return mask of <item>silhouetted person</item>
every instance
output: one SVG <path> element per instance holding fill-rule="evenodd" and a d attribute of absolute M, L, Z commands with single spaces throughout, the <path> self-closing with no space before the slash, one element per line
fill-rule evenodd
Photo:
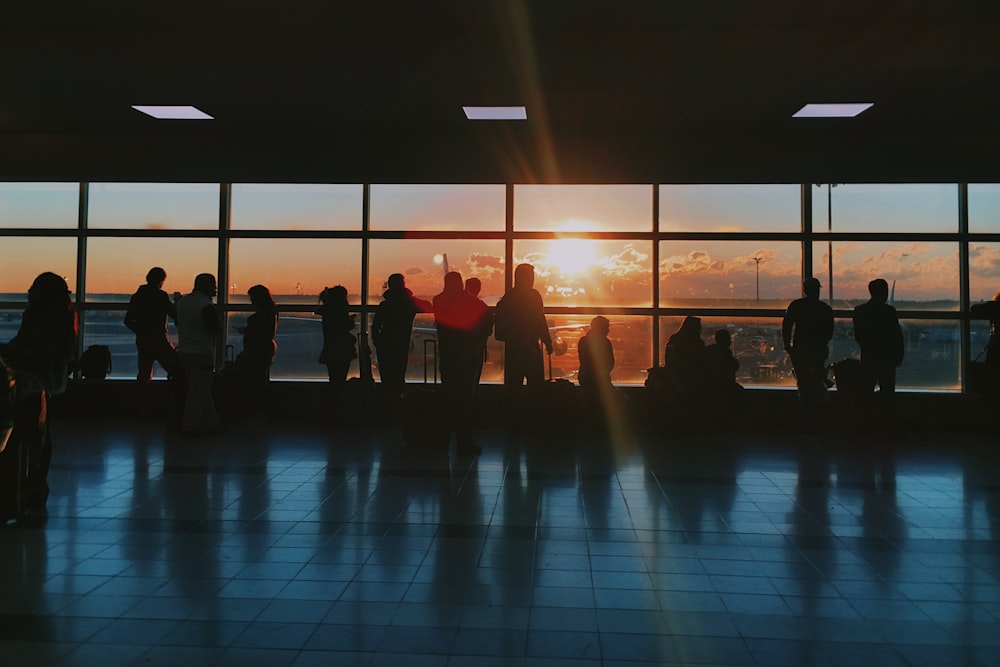
<path fill-rule="evenodd" d="M 20 327 L 16 335 L 4 348 L 3 353 L 8 363 L 16 370 L 31 374 L 40 380 L 49 396 L 60 395 L 67 390 L 70 362 L 73 357 L 78 333 L 78 321 L 66 281 L 55 273 L 45 272 L 36 277 L 28 291 L 28 306 L 23 313 Z"/>
<path fill-rule="evenodd" d="M 686 316 L 678 329 L 669 339 L 664 351 L 664 364 L 671 382 L 681 391 L 689 395 L 702 395 L 706 380 L 705 351 L 706 346 L 702 337 L 702 324 L 700 318 L 692 316 Z"/>
<path fill-rule="evenodd" d="M 375 346 L 381 380 L 387 398 L 391 401 L 398 399 L 404 389 L 414 318 L 417 313 L 432 311 L 432 305 L 427 301 L 414 297 L 411 291 L 405 287 L 404 275 L 396 273 L 389 276 L 386 290 L 383 294 L 383 300 L 376 309 L 372 322 L 372 340 Z"/>
<path fill-rule="evenodd" d="M 433 308 L 438 338 L 444 416 L 456 430 L 457 453 L 476 455 L 482 450 L 473 442 L 472 433 L 473 414 L 472 401 L 477 383 L 477 368 L 481 370 L 482 360 L 480 355 L 481 319 L 482 314 L 479 301 L 465 290 L 461 275 L 457 272 L 451 271 L 444 276 L 444 290 L 433 298 Z"/>
<path fill-rule="evenodd" d="M 218 294 L 215 277 L 208 273 L 196 275 L 193 291 L 177 301 L 178 357 L 186 383 L 186 392 L 182 422 L 182 434 L 197 435 L 219 430 L 220 422 L 213 398 L 212 390 L 216 344 L 216 336 L 221 330 L 220 316 L 212 300 Z"/>
<path fill-rule="evenodd" d="M 782 333 L 784 348 L 789 355 L 795 372 L 800 400 L 804 407 L 813 408 L 822 402 L 827 388 L 825 382 L 827 373 L 826 364 L 829 343 L 832 338 L 834 323 L 832 308 L 819 300 L 821 284 L 816 278 L 810 277 L 803 282 L 803 297 L 791 302 L 785 313 L 782 324 Z"/>
<path fill-rule="evenodd" d="M 320 295 L 321 306 L 314 312 L 322 317 L 323 346 L 320 359 L 327 369 L 335 403 L 340 403 L 351 364 L 356 355 L 354 330 L 355 324 L 355 316 L 349 312 L 348 293 L 343 285 L 323 289 Z"/>
<path fill-rule="evenodd" d="M 175 350 L 167 337 L 167 318 L 176 321 L 177 314 L 176 307 L 162 287 L 167 275 L 164 269 L 154 266 L 146 275 L 146 283 L 140 286 L 131 298 L 124 319 L 125 326 L 135 334 L 138 362 L 137 378 L 140 415 L 144 417 L 153 416 L 154 406 L 150 404 L 149 385 L 151 380 L 154 362 L 158 362 L 168 375 L 174 375 L 177 362 Z"/>
<path fill-rule="evenodd" d="M 989 339 L 986 350 L 986 358 L 985 362 L 989 389 L 994 392 L 1000 390 L 1000 291 L 998 291 L 990 301 L 974 304 L 970 308 L 971 315 L 975 318 L 989 320 L 990 324 Z"/>
<path fill-rule="evenodd" d="M 247 292 L 254 311 L 247 319 L 246 326 L 237 329 L 243 336 L 243 352 L 239 357 L 242 374 L 247 382 L 248 407 L 252 413 L 265 411 L 267 400 L 267 386 L 269 378 L 270 368 L 276 356 L 277 348 L 275 337 L 278 324 L 278 309 L 269 289 L 263 285 L 258 284 L 251 287 Z"/>
<path fill-rule="evenodd" d="M 588 395 L 599 395 L 604 388 L 612 386 L 611 373 L 615 364 L 614 352 L 612 344 L 608 337 L 610 326 L 609 320 L 602 316 L 597 316 L 592 319 L 588 333 L 581 337 L 578 343 L 578 351 L 579 367 L 578 378 L 580 385 Z"/>
<path fill-rule="evenodd" d="M 494 321 L 494 311 L 484 302 L 479 297 L 482 286 L 481 282 L 478 278 L 472 277 L 465 281 L 465 291 L 476 300 L 477 324 L 476 324 L 478 355 L 480 362 L 477 366 L 476 373 L 476 386 L 480 383 L 483 365 L 486 360 L 488 338 L 493 333 Z"/>
<path fill-rule="evenodd" d="M 889 288 L 886 281 L 880 278 L 871 281 L 867 286 L 871 297 L 869 301 L 856 307 L 853 318 L 854 336 L 861 349 L 861 362 L 866 392 L 871 392 L 878 384 L 880 402 L 884 410 L 891 411 L 896 382 L 896 368 L 901 365 L 904 357 L 904 340 L 896 309 L 887 303 L 889 295 Z"/>
<path fill-rule="evenodd" d="M 533 288 L 535 276 L 532 264 L 520 264 L 515 270 L 513 287 L 506 293 L 498 305 L 495 326 L 497 339 L 505 342 L 504 383 L 508 389 L 521 387 L 526 380 L 528 387 L 539 385 L 544 381 L 544 362 L 539 343 L 543 345 L 548 354 L 552 354 L 552 342 L 544 312 L 541 295 Z"/>
<path fill-rule="evenodd" d="M 732 353 L 732 340 L 729 331 L 725 329 L 717 329 L 714 335 L 715 342 L 705 347 L 705 361 L 708 398 L 710 407 L 715 408 L 714 413 L 724 420 L 729 421 L 737 416 L 732 413 L 732 409 L 738 407 L 737 402 L 742 394 L 744 388 L 736 381 L 736 376 L 740 363 Z M 719 410 L 726 411 L 719 415 Z"/>
<path fill-rule="evenodd" d="M 17 516 L 19 510 L 26 514 L 35 514 L 44 509 L 49 493 L 47 478 L 51 457 L 52 447 L 47 425 L 47 403 L 46 390 L 40 379 L 30 373 L 13 369 L 0 357 L 0 524 Z M 21 497 L 18 500 L 18 477 L 24 475 Z M 22 456 L 28 457 L 24 466 Z"/>

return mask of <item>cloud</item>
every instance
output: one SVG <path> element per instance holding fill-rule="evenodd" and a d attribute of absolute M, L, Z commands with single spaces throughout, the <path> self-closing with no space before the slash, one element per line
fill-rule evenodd
<path fill-rule="evenodd" d="M 411 276 L 416 276 L 425 273 L 424 269 L 417 267 L 410 267 L 404 271 L 404 275 Z"/>

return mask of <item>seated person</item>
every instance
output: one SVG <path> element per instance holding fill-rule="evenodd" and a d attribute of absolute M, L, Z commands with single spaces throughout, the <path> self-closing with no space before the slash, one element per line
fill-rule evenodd
<path fill-rule="evenodd" d="M 715 394 L 733 391 L 741 387 L 736 380 L 736 373 L 740 366 L 739 361 L 732 355 L 732 342 L 730 333 L 725 329 L 719 329 L 714 333 L 715 342 L 705 348 L 706 372 L 710 390 Z"/>

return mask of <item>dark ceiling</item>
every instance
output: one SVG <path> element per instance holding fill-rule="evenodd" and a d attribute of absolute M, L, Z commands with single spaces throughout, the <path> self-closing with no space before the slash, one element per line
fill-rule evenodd
<path fill-rule="evenodd" d="M 708 0 L 607 1 L 565 0 L 429 2 L 201 2 L 3 3 L 0 16 L 0 180 L 128 180 L 360 182 L 704 182 L 1000 181 L 1000 4 L 953 1 L 835 3 Z M 807 102 L 873 102 L 875 106 L 855 119 L 794 119 L 791 115 Z M 134 104 L 193 104 L 216 118 L 211 121 L 156 121 L 130 108 Z M 526 105 L 528 122 L 472 122 L 464 119 L 462 105 Z"/>

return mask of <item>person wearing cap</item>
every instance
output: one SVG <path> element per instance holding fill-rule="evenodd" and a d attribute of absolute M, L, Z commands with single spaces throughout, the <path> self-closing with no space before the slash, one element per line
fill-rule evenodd
<path fill-rule="evenodd" d="M 803 297 L 791 302 L 785 312 L 782 324 L 782 336 L 785 351 L 789 354 L 796 377 L 800 400 L 804 406 L 813 406 L 819 403 L 826 391 L 826 362 L 828 355 L 828 347 L 833 335 L 834 321 L 832 308 L 820 300 L 821 283 L 815 277 L 809 277 L 803 283 Z"/>

